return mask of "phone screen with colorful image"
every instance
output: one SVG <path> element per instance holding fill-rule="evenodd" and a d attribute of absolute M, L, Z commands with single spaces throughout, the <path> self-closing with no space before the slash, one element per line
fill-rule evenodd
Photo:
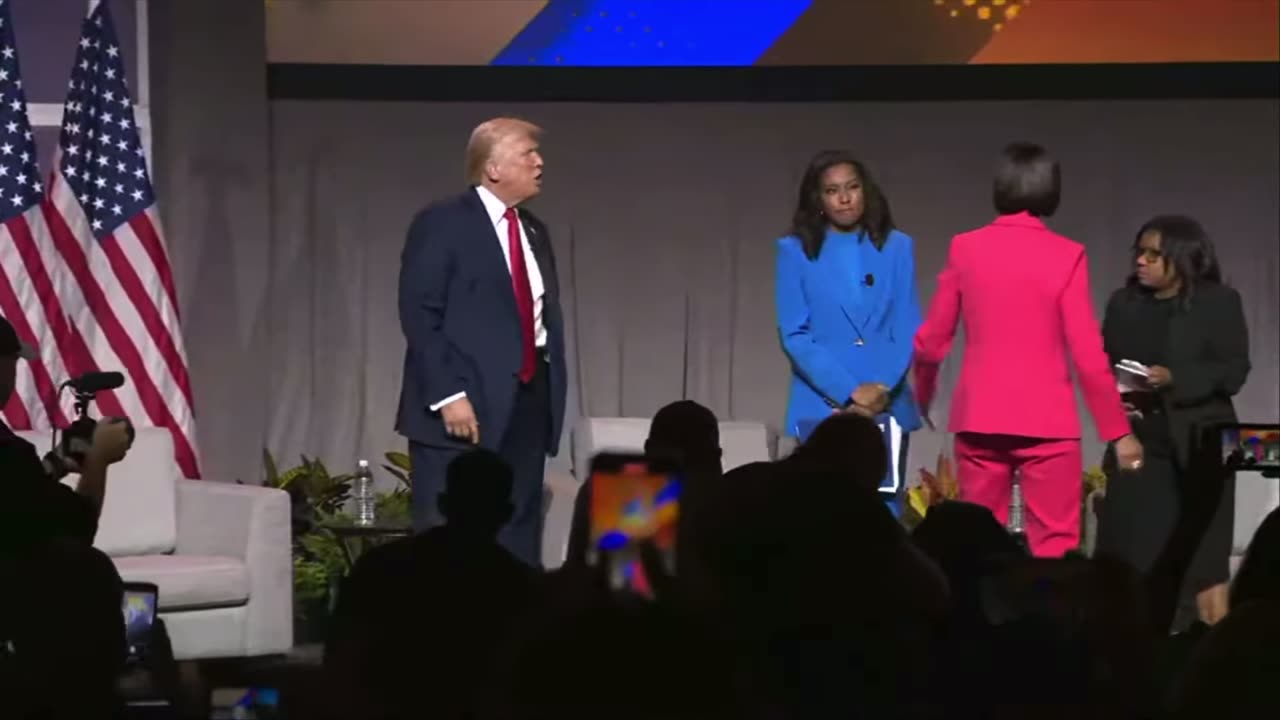
<path fill-rule="evenodd" d="M 593 565 L 605 564 L 612 589 L 652 600 L 653 590 L 640 555 L 641 545 L 651 543 L 667 573 L 674 574 L 681 478 L 673 469 L 658 467 L 637 455 L 601 454 L 592 460 L 590 518 L 590 545 L 589 558 Z"/>
<path fill-rule="evenodd" d="M 138 659 L 146 655 L 150 643 L 157 610 L 158 593 L 155 584 L 128 582 L 124 584 L 122 611 L 125 627 L 129 658 Z"/>
<path fill-rule="evenodd" d="M 277 720 L 282 717 L 279 691 L 273 688 L 228 688 L 214 688 L 210 693 L 211 720 Z"/>
<path fill-rule="evenodd" d="M 1273 471 L 1280 468 L 1280 425 L 1262 425 L 1241 424 L 1224 426 L 1221 433 L 1222 460 L 1225 467 L 1241 470 L 1266 470 Z"/>

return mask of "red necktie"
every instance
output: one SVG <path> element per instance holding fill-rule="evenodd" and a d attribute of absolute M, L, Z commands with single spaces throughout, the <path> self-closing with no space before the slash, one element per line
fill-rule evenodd
<path fill-rule="evenodd" d="M 520 235 L 520 226 L 515 208 L 508 208 L 504 216 L 508 224 L 508 244 L 512 282 L 520 324 L 522 343 L 522 361 L 518 376 L 521 382 L 528 383 L 534 375 L 536 357 L 534 323 L 534 304 L 531 285 Z"/>

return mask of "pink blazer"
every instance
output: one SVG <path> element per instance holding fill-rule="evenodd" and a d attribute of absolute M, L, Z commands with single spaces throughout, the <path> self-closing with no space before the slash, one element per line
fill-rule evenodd
<path fill-rule="evenodd" d="M 949 431 L 1002 434 L 1051 439 L 1080 438 L 1080 429 L 1068 360 L 1074 365 L 1087 404 L 1103 442 L 1114 440 L 1131 431 L 1103 345 L 1090 294 L 1087 257 L 1083 246 L 1051 231 L 1037 218 L 1023 213 L 1001 216 L 988 226 L 954 237 L 930 307 L 914 341 L 915 386 L 921 409 L 927 413 L 936 392 L 938 369 L 954 339 L 958 321 L 963 317 L 965 336 L 963 363 L 951 404 Z"/>

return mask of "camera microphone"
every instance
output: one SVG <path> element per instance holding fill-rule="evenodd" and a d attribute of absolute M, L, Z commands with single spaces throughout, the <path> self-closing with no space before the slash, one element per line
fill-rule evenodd
<path fill-rule="evenodd" d="M 122 372 L 108 371 L 104 372 L 89 372 L 62 383 L 59 387 L 59 396 L 64 388 L 71 388 L 75 395 L 74 411 L 76 416 L 73 422 L 61 431 L 61 439 L 56 427 L 52 438 L 53 446 L 43 461 L 47 473 L 56 480 L 83 466 L 88 451 L 92 445 L 97 422 L 87 414 L 96 393 L 122 387 L 126 380 Z M 125 422 L 130 443 L 134 436 L 133 426 L 125 417 L 112 420 Z"/>
<path fill-rule="evenodd" d="M 123 386 L 125 379 L 121 372 L 90 372 L 68 381 L 66 384 L 78 393 L 85 394 L 92 394 L 103 391 L 115 389 Z"/>

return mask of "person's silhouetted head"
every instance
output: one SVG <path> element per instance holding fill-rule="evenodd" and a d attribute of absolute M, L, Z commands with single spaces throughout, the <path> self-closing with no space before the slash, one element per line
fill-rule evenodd
<path fill-rule="evenodd" d="M 483 449 L 474 449 L 459 455 L 447 466 L 445 491 L 438 496 L 438 507 L 450 528 L 481 539 L 492 539 L 514 511 L 511 496 L 513 485 L 512 470 L 495 452 Z"/>
<path fill-rule="evenodd" d="M 709 409 L 691 400 L 680 400 L 664 406 L 653 417 L 645 447 L 646 455 L 674 462 L 690 473 L 711 473 L 719 476 L 722 472 L 722 455 L 717 418 Z"/>
<path fill-rule="evenodd" d="M 0 406 L 4 405 L 8 400 L 14 389 L 16 380 L 17 364 L 18 359 L 33 359 L 37 356 L 34 350 L 20 339 L 15 329 L 4 317 L 0 316 Z"/>
<path fill-rule="evenodd" d="M 946 501 L 930 509 L 925 517 L 912 533 L 913 542 L 951 576 L 953 571 L 976 570 L 982 562 L 996 556 L 1021 554 L 1021 550 L 1005 528 L 988 508 L 971 503 L 956 501 Z"/>
<path fill-rule="evenodd" d="M 111 559 L 101 551 L 74 541 L 60 540 L 39 544 L 19 556 L 8 569 L 19 582 L 4 587 L 26 587 L 40 594 L 40 602 L 21 602 L 22 593 L 12 593 L 0 606 L 12 626 L 9 638 L 15 650 L 15 679 L 24 690 L 18 701 L 31 704 L 16 717 L 87 718 L 113 717 L 118 705 L 115 683 L 125 668 L 127 649 L 122 611 L 123 583 Z"/>
<path fill-rule="evenodd" d="M 837 472 L 864 488 L 874 491 L 878 488 L 889 469 L 888 453 L 881 429 L 870 419 L 856 413 L 840 413 L 831 416 L 819 424 L 805 441 L 788 460 Z"/>
<path fill-rule="evenodd" d="M 912 533 L 912 542 L 938 566 L 946 576 L 956 605 L 962 613 L 971 613 L 977 609 L 977 590 L 982 577 L 997 561 L 1021 555 L 1023 551 L 990 510 L 980 505 L 956 501 L 945 501 L 928 509 L 924 518 Z"/>

